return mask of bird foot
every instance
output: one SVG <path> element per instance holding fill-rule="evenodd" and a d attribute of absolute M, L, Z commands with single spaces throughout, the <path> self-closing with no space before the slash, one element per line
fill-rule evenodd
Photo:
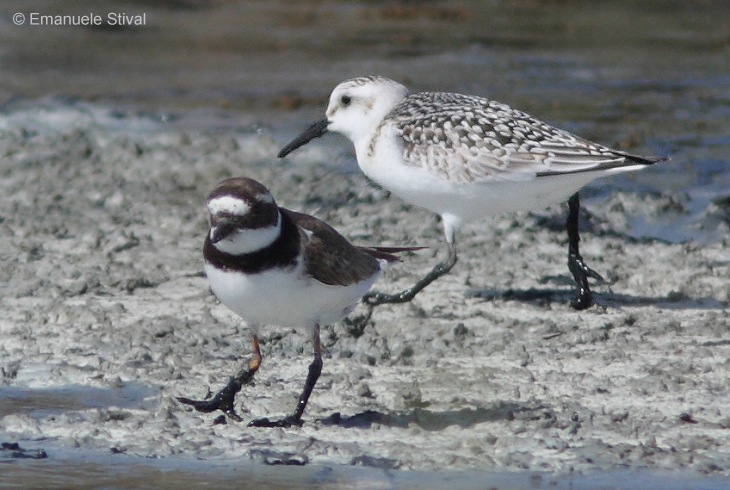
<path fill-rule="evenodd" d="M 209 413 L 218 410 L 222 411 L 227 417 L 237 422 L 243 421 L 236 412 L 234 403 L 236 394 L 240 391 L 244 382 L 249 382 L 252 376 L 252 371 L 250 370 L 244 374 L 251 374 L 250 376 L 238 376 L 230 378 L 226 386 L 219 391 L 214 397 L 201 400 L 196 400 L 184 397 L 175 397 L 179 402 L 191 406 L 197 411 L 205 413 Z"/>
<path fill-rule="evenodd" d="M 588 308 L 595 304 L 592 293 L 589 287 L 588 278 L 594 279 L 601 284 L 606 284 L 605 279 L 595 270 L 587 266 L 580 255 L 571 253 L 569 256 L 568 265 L 576 283 L 577 290 L 575 298 L 571 300 L 571 306 L 577 310 L 583 310 Z"/>
<path fill-rule="evenodd" d="M 207 413 L 213 412 L 220 409 L 227 417 L 237 422 L 241 422 L 242 418 L 236 413 L 233 401 L 234 401 L 234 396 L 229 396 L 222 390 L 212 398 L 205 400 L 195 400 L 184 397 L 175 397 L 181 403 L 192 406 L 197 411 Z"/>
<path fill-rule="evenodd" d="M 392 294 L 386 294 L 376 291 L 372 291 L 364 295 L 362 299 L 363 303 L 372 307 L 384 304 L 392 304 L 405 303 L 410 301 L 426 287 L 440 277 L 446 274 L 453 268 L 457 261 L 456 251 L 452 248 L 449 252 L 447 259 L 435 265 L 431 271 L 411 287 L 398 293 Z"/>
<path fill-rule="evenodd" d="M 402 303 L 410 301 L 415 296 L 410 289 L 394 294 L 387 294 L 377 291 L 370 291 L 362 297 L 362 302 L 370 307 L 385 304 Z"/>

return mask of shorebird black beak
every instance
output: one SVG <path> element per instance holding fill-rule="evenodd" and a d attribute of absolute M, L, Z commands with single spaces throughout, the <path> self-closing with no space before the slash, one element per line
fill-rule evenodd
<path fill-rule="evenodd" d="M 211 229 L 212 232 L 210 238 L 212 243 L 215 244 L 226 238 L 232 234 L 236 229 L 236 225 L 232 220 L 224 218 L 220 218 L 216 220 L 215 225 Z"/>
<path fill-rule="evenodd" d="M 282 158 L 302 146 L 306 144 L 313 139 L 320 137 L 325 134 L 328 130 L 329 121 L 327 119 L 323 119 L 314 123 L 298 136 L 283 148 L 282 148 L 278 154 L 278 158 Z"/>

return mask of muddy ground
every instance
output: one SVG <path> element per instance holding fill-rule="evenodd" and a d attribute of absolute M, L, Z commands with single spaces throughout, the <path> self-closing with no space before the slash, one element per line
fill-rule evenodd
<path fill-rule="evenodd" d="M 378 307 L 364 329 L 346 321 L 323 329 L 325 365 L 300 429 L 250 429 L 243 423 L 214 424 L 215 415 L 196 413 L 176 402 L 175 396 L 201 397 L 218 388 L 250 353 L 241 322 L 214 299 L 202 274 L 201 243 L 207 227 L 203 204 L 206 194 L 223 178 L 244 174 L 269 186 L 280 205 L 316 214 L 358 244 L 429 246 L 387 273 L 378 288 L 393 291 L 408 285 L 431 267 L 444 252 L 439 218 L 412 207 L 369 184 L 359 172 L 343 172 L 319 145 L 311 145 L 294 158 L 278 162 L 274 156 L 282 142 L 260 127 L 213 130 L 175 128 L 153 117 L 77 103 L 61 110 L 34 101 L 11 110 L 0 136 L 0 283 L 3 315 L 0 319 L 0 390 L 27 389 L 35 392 L 67 386 L 110 390 L 143 389 L 143 400 L 124 406 L 96 406 L 83 395 L 69 406 L 42 411 L 22 400 L 1 402 L 0 431 L 3 441 L 48 441 L 79 450 L 100 450 L 154 458 L 176 456 L 198 459 L 371 466 L 402 469 L 542 470 L 561 473 L 630 468 L 666 469 L 730 475 L 730 313 L 730 254 L 727 241 L 700 245 L 634 239 L 627 234 L 627 217 L 638 210 L 656 218 L 676 211 L 672 195 L 616 193 L 584 214 L 582 251 L 587 262 L 611 281 L 594 287 L 600 305 L 579 313 L 567 306 L 572 292 L 567 267 L 563 207 L 471 224 L 460 234 L 460 260 L 453 272 L 424 291 L 411 304 Z M 310 349 L 305 332 L 272 327 L 263 332 L 264 363 L 253 386 L 246 387 L 237 400 L 245 420 L 291 412 L 306 375 Z"/>

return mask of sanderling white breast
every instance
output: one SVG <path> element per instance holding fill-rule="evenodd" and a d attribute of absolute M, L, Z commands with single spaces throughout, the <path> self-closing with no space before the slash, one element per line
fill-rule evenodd
<path fill-rule="evenodd" d="M 252 338 L 253 356 L 248 364 L 229 380 L 228 384 L 211 399 L 199 401 L 181 397 L 177 400 L 203 412 L 220 410 L 235 420 L 241 420 L 234 409 L 234 398 L 243 385 L 251 381 L 261 362 L 258 334 L 260 327 L 267 325 L 308 328 L 314 348 L 314 358 L 310 366 L 304 389 L 293 414 L 279 420 L 258 419 L 248 425 L 265 427 L 301 425 L 301 418 L 322 369 L 322 362 L 319 332 L 320 325 L 336 321 L 345 316 L 371 287 L 388 264 L 398 260 L 395 253 L 417 248 L 358 247 L 353 245 L 327 224 L 311 216 L 278 207 L 268 189 L 255 180 L 244 178 L 231 178 L 220 183 L 207 199 L 210 223 L 203 250 L 205 269 L 212 290 L 221 302 L 245 320 Z"/>
<path fill-rule="evenodd" d="M 313 139 L 329 131 L 339 132 L 353 141 L 359 166 L 369 178 L 409 202 L 441 214 L 448 247 L 448 257 L 411 288 L 398 294 L 388 295 L 372 292 L 365 299 L 371 304 L 408 301 L 431 282 L 449 271 L 456 263 L 455 233 L 463 221 L 512 211 L 533 210 L 567 200 L 569 205 L 567 228 L 569 239 L 568 265 L 577 285 L 577 293 L 571 304 L 577 309 L 587 308 L 594 303 L 587 278 L 600 279 L 600 275 L 585 265 L 579 251 L 578 217 L 580 205 L 577 192 L 582 186 L 599 177 L 640 169 L 664 159 L 634 155 L 591 142 L 545 123 L 527 114 L 486 98 L 453 93 L 429 92 L 410 94 L 404 85 L 383 77 L 372 76 L 352 79 L 340 83 L 331 94 L 325 118 L 313 124 L 280 151 L 279 157 L 283 157 Z"/>

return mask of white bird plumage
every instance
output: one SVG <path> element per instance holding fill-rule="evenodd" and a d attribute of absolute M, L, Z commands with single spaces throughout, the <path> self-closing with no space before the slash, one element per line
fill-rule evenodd
<path fill-rule="evenodd" d="M 201 401 L 179 396 L 179 401 L 204 412 L 221 410 L 234 420 L 241 420 L 234 409 L 234 398 L 244 385 L 252 380 L 262 360 L 258 338 L 259 328 L 265 326 L 304 327 L 309 331 L 314 353 L 305 385 L 294 413 L 280 420 L 257 419 L 249 424 L 267 427 L 301 425 L 301 418 L 322 369 L 320 326 L 339 320 L 349 313 L 380 276 L 383 270 L 398 259 L 395 254 L 416 249 L 412 247 L 359 247 L 352 244 L 327 224 L 312 216 L 279 207 L 266 187 L 252 178 L 230 178 L 221 182 L 209 196 L 207 202 L 210 226 L 203 248 L 204 266 L 211 289 L 221 302 L 245 320 L 251 337 L 253 354 L 249 364 L 232 377 L 226 386 L 210 399 Z"/>
<path fill-rule="evenodd" d="M 331 93 L 325 119 L 316 123 L 280 151 L 280 158 L 329 130 L 348 136 L 354 145 L 359 166 L 368 177 L 408 202 L 431 210 L 441 215 L 451 260 L 440 265 L 447 270 L 456 262 L 456 255 L 453 249 L 456 232 L 461 222 L 514 211 L 535 210 L 566 200 L 587 183 L 599 177 L 643 168 L 662 159 L 637 156 L 594 143 L 552 126 L 504 104 L 481 97 L 441 92 L 409 93 L 404 85 L 384 77 L 370 76 L 343 81 Z M 571 203 L 571 217 L 577 221 L 578 204 L 577 195 Z M 571 237 L 577 257 L 577 228 L 575 237 Z M 580 261 L 581 268 L 597 276 Z"/>

